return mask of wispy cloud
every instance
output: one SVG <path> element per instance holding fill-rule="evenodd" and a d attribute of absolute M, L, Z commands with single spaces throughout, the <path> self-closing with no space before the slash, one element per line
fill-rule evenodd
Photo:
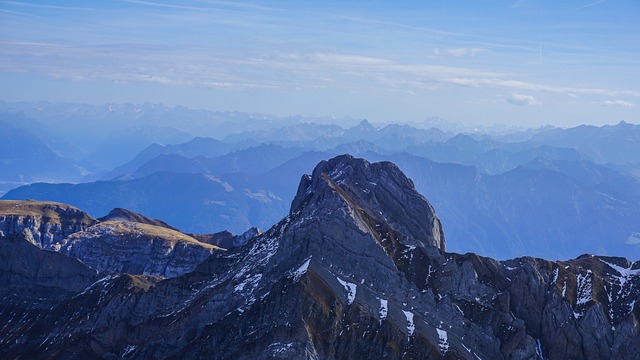
<path fill-rule="evenodd" d="M 594 2 L 578 7 L 577 7 L 569 11 L 575 11 L 583 9 L 600 4 L 605 2 L 609 0 L 599 0 Z"/>
<path fill-rule="evenodd" d="M 484 69 L 394 61 L 383 57 L 367 56 L 334 52 L 248 52 L 244 55 L 220 53 L 217 49 L 203 46 L 173 47 L 169 49 L 161 45 L 127 44 L 112 44 L 88 47 L 54 43 L 19 41 L 0 41 L 0 70 L 16 72 L 38 72 L 58 77 L 106 79 L 117 81 L 140 81 L 198 87 L 215 86 L 222 89 L 261 88 L 303 88 L 311 89 L 333 84 L 342 88 L 351 88 L 379 86 L 381 90 L 403 90 L 432 89 L 454 86 L 485 89 L 508 89 L 514 92 L 509 101 L 515 104 L 537 105 L 539 101 L 520 94 L 528 92 L 561 93 L 572 97 L 580 94 L 599 95 L 610 97 L 640 97 L 640 92 L 631 90 L 588 87 L 564 86 L 529 82 L 513 79 L 512 75 Z M 611 100 L 608 105 L 629 106 L 620 100 Z"/>
<path fill-rule="evenodd" d="M 530 95 L 516 94 L 512 94 L 504 100 L 508 101 L 506 102 L 516 105 L 524 106 L 541 105 L 541 102 L 535 98 L 536 97 Z"/>
<path fill-rule="evenodd" d="M 503 78 L 474 78 L 449 78 L 442 80 L 444 82 L 456 85 L 472 87 L 482 87 L 503 88 L 526 91 L 547 92 L 553 93 L 601 95 L 608 96 L 631 96 L 640 97 L 640 92 L 631 90 L 612 89 L 587 87 L 562 86 L 528 82 Z"/>
<path fill-rule="evenodd" d="M 24 7 L 59 10 L 88 11 L 95 10 L 92 8 L 85 7 L 67 6 L 53 5 L 33 3 L 21 1 L 2 1 L 6 5 L 11 5 Z"/>
<path fill-rule="evenodd" d="M 178 9 L 187 10 L 195 10 L 197 11 L 208 10 L 207 8 L 181 5 L 177 5 L 173 4 L 156 2 L 151 1 L 135 0 L 119 0 L 119 1 L 127 3 L 157 7 L 164 8 Z"/>
<path fill-rule="evenodd" d="M 572 17 L 561 24 L 539 16 L 580 5 L 545 5 L 529 0 L 512 0 L 493 8 L 496 12 L 483 17 L 477 17 L 478 4 L 464 6 L 455 13 L 424 2 L 412 5 L 371 2 L 354 4 L 316 3 L 295 4 L 271 1 L 179 0 L 121 0 L 108 2 L 40 2 L 33 0 L 0 1 L 0 31 L 0 72 L 39 75 L 82 81 L 87 88 L 98 82 L 157 84 L 158 93 L 217 89 L 221 95 L 249 99 L 242 90 L 267 89 L 265 97 L 298 91 L 312 105 L 320 96 L 337 98 L 336 103 L 355 103 L 344 94 L 359 94 L 364 108 L 382 112 L 409 101 L 404 96 L 414 98 L 414 112 L 427 111 L 457 112 L 460 103 L 508 108 L 505 104 L 528 106 L 540 105 L 535 112 L 564 110 L 584 119 L 580 111 L 611 113 L 640 105 L 640 89 L 627 74 L 633 73 L 640 52 L 628 27 L 608 23 L 593 27 L 589 21 L 577 23 Z M 582 8 L 610 10 L 615 2 L 584 0 Z M 373 98 L 390 100 L 385 104 L 367 102 Z M 546 61 L 537 61 L 543 53 Z"/>
<path fill-rule="evenodd" d="M 447 50 L 447 53 L 452 56 L 457 57 L 463 57 L 467 56 L 474 57 L 479 53 L 480 53 L 486 50 L 483 49 L 477 48 L 453 48 Z"/>
<path fill-rule="evenodd" d="M 606 106 L 619 106 L 627 108 L 634 108 L 636 105 L 633 103 L 628 101 L 620 100 L 608 100 L 601 103 Z"/>

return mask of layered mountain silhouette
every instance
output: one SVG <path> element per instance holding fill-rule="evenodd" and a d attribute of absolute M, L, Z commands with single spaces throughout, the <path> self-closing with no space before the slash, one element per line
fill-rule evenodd
<path fill-rule="evenodd" d="M 489 175 L 472 166 L 434 162 L 419 156 L 403 153 L 385 155 L 367 150 L 366 143 L 357 143 L 352 147 L 364 149 L 362 156 L 371 161 L 393 161 L 414 181 L 417 189 L 439 209 L 439 217 L 447 228 L 450 249 L 457 252 L 469 251 L 502 259 L 526 255 L 558 259 L 567 259 L 591 252 L 640 259 L 640 249 L 634 239 L 640 231 L 640 182 L 636 179 L 585 160 L 560 160 L 540 156 L 504 173 Z M 187 158 L 175 155 L 166 155 L 143 166 L 134 178 L 78 184 L 34 184 L 9 191 L 3 199 L 32 199 L 53 200 L 77 206 L 92 214 L 102 215 L 117 207 L 125 208 L 167 221 L 180 230 L 191 233 L 213 233 L 227 230 L 237 235 L 252 227 L 267 229 L 288 213 L 288 205 L 293 199 L 300 174 L 310 171 L 319 160 L 335 156 L 335 152 L 304 152 L 297 156 L 299 149 L 288 153 L 285 147 L 265 145 L 213 158 Z M 161 172 L 149 171 L 152 164 L 155 168 Z M 175 157 L 178 161 L 161 161 Z M 269 155 L 271 149 L 278 150 Z"/>
<path fill-rule="evenodd" d="M 587 252 L 640 259 L 640 177 L 639 126 L 623 122 L 603 127 L 583 126 L 567 129 L 547 127 L 520 132 L 467 129 L 467 133 L 456 134 L 431 128 L 436 122 L 413 126 L 396 124 L 384 125 L 350 119 L 337 120 L 236 113 L 218 113 L 150 104 L 107 104 L 102 106 L 60 103 L 0 103 L 0 197 L 17 200 L 34 199 L 67 203 L 100 217 L 117 207 L 156 217 L 187 233 L 242 233 L 251 227 L 268 228 L 286 214 L 301 173 L 310 172 L 318 161 L 349 152 L 373 161 L 393 161 L 415 181 L 416 188 L 436 206 L 449 235 L 449 249 L 460 252 L 472 252 L 501 259 L 525 255 L 565 260 Z"/>
<path fill-rule="evenodd" d="M 75 181 L 80 179 L 87 170 L 82 168 L 76 161 L 59 155 L 36 136 L 25 130 L 2 121 L 2 116 L 0 118 L 0 191 L 4 190 L 3 183 L 8 182 L 16 184 L 28 183 L 36 181 Z"/>
<path fill-rule="evenodd" d="M 227 251 L 215 251 L 192 271 L 168 278 L 143 274 L 98 272 L 67 255 L 41 249 L 29 241 L 28 231 L 6 233 L 0 240 L 0 321 L 0 353 L 2 357 L 52 358 L 248 358 L 255 359 L 282 358 L 333 359 L 362 358 L 423 359 L 457 358 L 468 359 L 538 359 L 599 358 L 635 359 L 640 356 L 639 311 L 635 305 L 640 297 L 640 265 L 622 258 L 586 255 L 574 260 L 553 262 L 529 257 L 498 261 L 472 254 L 460 255 L 446 252 L 447 241 L 435 210 L 397 166 L 388 162 L 373 163 L 346 155 L 320 162 L 310 174 L 302 177 L 288 215 L 268 230 Z M 48 268 L 16 265 L 33 263 L 56 264 Z"/>

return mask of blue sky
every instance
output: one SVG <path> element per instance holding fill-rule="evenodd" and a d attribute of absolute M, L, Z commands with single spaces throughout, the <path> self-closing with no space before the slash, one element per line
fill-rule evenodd
<path fill-rule="evenodd" d="M 96 103 L 117 102 L 150 102 L 226 111 L 232 110 L 282 115 L 349 116 L 380 122 L 418 121 L 434 116 L 468 124 L 546 125 L 611 124 L 623 120 L 640 124 L 640 3 L 636 0 L 537 1 L 531 0 L 497 1 L 254 1 L 248 2 L 214 1 L 0 1 L 0 99 L 12 101 L 41 100 Z"/>

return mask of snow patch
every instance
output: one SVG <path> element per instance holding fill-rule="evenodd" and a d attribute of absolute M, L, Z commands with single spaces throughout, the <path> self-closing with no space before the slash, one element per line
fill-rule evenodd
<path fill-rule="evenodd" d="M 121 356 L 121 357 L 125 357 L 126 356 L 134 351 L 135 351 L 136 347 L 135 345 L 128 345 L 124 350 Z"/>
<path fill-rule="evenodd" d="M 380 323 L 382 323 L 382 321 L 386 319 L 388 312 L 388 301 L 385 299 L 379 298 L 380 302 L 379 317 L 380 315 Z"/>
<path fill-rule="evenodd" d="M 311 257 L 310 257 L 296 270 L 293 273 L 293 277 L 295 282 L 299 281 L 299 280 L 303 274 L 304 275 L 307 272 Z"/>
<path fill-rule="evenodd" d="M 611 285 L 608 289 L 605 285 L 605 288 L 609 302 L 609 315 L 612 320 L 621 316 L 626 316 L 635 310 L 635 300 L 632 301 L 636 282 L 630 281 L 639 275 L 640 275 L 640 269 L 633 270 L 632 267 L 626 268 L 598 259 L 602 262 L 614 270 L 618 275 L 609 273 L 609 277 L 611 280 Z"/>
<path fill-rule="evenodd" d="M 577 289 L 576 301 L 576 305 L 581 305 L 585 304 L 592 299 L 592 279 L 591 270 L 587 270 L 587 274 L 583 275 L 578 273 L 577 280 L 578 284 Z"/>
<path fill-rule="evenodd" d="M 262 278 L 262 274 L 256 274 L 254 275 L 249 277 L 242 282 L 238 284 L 234 287 L 234 292 L 240 292 L 244 291 L 245 288 L 248 284 L 249 286 L 248 292 L 249 291 L 253 290 L 261 279 Z"/>
<path fill-rule="evenodd" d="M 415 325 L 413 320 L 414 316 L 414 314 L 408 311 L 404 311 L 403 309 L 403 312 L 405 315 L 407 322 L 407 327 L 408 335 L 409 337 L 413 335 L 415 330 Z"/>
<path fill-rule="evenodd" d="M 347 282 L 338 277 L 336 277 L 339 283 L 348 291 L 347 300 L 348 305 L 351 305 L 355 299 L 356 293 L 357 285 L 352 283 Z"/>
<path fill-rule="evenodd" d="M 598 259 L 602 262 L 607 265 L 620 274 L 621 276 L 615 277 L 622 288 L 631 277 L 640 275 L 640 269 L 632 270 L 631 267 L 627 268 L 624 268 L 614 264 L 605 261 L 601 259 Z"/>
<path fill-rule="evenodd" d="M 293 343 L 283 343 L 277 342 L 269 345 L 268 348 L 272 350 L 272 355 L 277 356 L 281 356 L 285 354 L 292 347 Z"/>
<path fill-rule="evenodd" d="M 436 328 L 439 338 L 438 344 L 441 352 L 444 353 L 449 350 L 448 336 L 447 332 L 445 330 L 438 328 Z"/>
<path fill-rule="evenodd" d="M 556 267 L 554 270 L 553 274 L 553 278 L 551 282 L 551 285 L 554 285 L 556 282 L 558 278 L 559 272 L 559 268 Z"/>
<path fill-rule="evenodd" d="M 544 360 L 541 343 L 539 339 L 536 339 L 537 344 L 536 345 L 536 353 L 540 358 Z"/>
<path fill-rule="evenodd" d="M 462 310 L 457 304 L 453 303 L 453 304 L 458 311 L 464 316 L 464 312 Z"/>

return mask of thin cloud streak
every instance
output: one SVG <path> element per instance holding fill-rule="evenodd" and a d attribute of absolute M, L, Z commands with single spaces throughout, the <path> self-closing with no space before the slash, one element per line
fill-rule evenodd
<path fill-rule="evenodd" d="M 575 8 L 569 11 L 572 11 L 570 12 L 577 11 L 583 9 L 600 4 L 601 3 L 608 1 L 609 0 L 599 0 L 594 2 L 593 2 L 586 5 Z"/>
<path fill-rule="evenodd" d="M 254 57 L 238 58 L 213 55 L 214 50 L 204 47 L 174 48 L 170 53 L 162 46 L 131 44 L 116 44 L 104 46 L 83 47 L 52 43 L 20 42 L 2 41 L 0 66 L 6 71 L 22 72 L 27 71 L 42 72 L 60 77 L 117 79 L 131 81 L 147 81 L 170 85 L 177 84 L 197 87 L 212 83 L 229 84 L 221 87 L 226 89 L 248 87 L 279 88 L 299 87 L 316 88 L 323 86 L 317 82 L 339 84 L 343 87 L 367 87 L 371 83 L 383 84 L 390 90 L 406 86 L 433 88 L 439 86 L 462 86 L 472 88 L 499 88 L 512 90 L 554 93 L 600 95 L 610 97 L 625 96 L 640 97 L 640 92 L 630 90 L 552 85 L 515 80 L 504 74 L 473 68 L 411 63 L 401 63 L 387 59 L 350 54 L 326 53 L 301 54 L 280 52 L 260 57 L 260 61 L 256 61 Z M 355 82 L 347 77 L 356 77 L 361 80 Z M 44 57 L 48 58 L 46 62 L 38 61 Z"/>
<path fill-rule="evenodd" d="M 627 108 L 634 108 L 636 105 L 634 103 L 622 100 L 607 100 L 606 102 L 605 100 L 602 104 L 606 106 L 619 106 Z"/>
<path fill-rule="evenodd" d="M 33 3 L 18 1 L 4 1 L 4 5 L 14 5 L 33 8 L 49 9 L 60 10 L 86 11 L 91 11 L 95 10 L 94 8 L 82 7 L 69 6 L 49 5 Z"/>
<path fill-rule="evenodd" d="M 487 115 L 498 105 L 507 117 L 508 111 L 518 111 L 504 100 L 539 106 L 535 112 L 563 109 L 564 113 L 583 119 L 588 107 L 590 116 L 613 114 L 618 117 L 637 103 L 640 90 L 627 74 L 635 70 L 639 51 L 629 33 L 630 23 L 586 22 L 567 15 L 568 23 L 559 23 L 559 16 L 543 17 L 567 6 L 520 2 L 528 11 L 493 5 L 483 18 L 476 15 L 485 8 L 467 3 L 456 11 L 432 4 L 328 3 L 235 2 L 223 0 L 125 0 L 81 4 L 96 11 L 73 9 L 80 2 L 60 2 L 55 5 L 36 4 L 34 0 L 13 0 L 0 11 L 0 77 L 18 80 L 17 74 L 28 74 L 24 80 L 70 79 L 87 82 L 74 88 L 102 85 L 116 93 L 130 84 L 158 84 L 147 87 L 153 91 L 139 95 L 152 101 L 157 94 L 197 93 L 201 89 L 216 89 L 219 99 L 236 99 L 235 104 L 265 104 L 264 98 L 276 99 L 283 94 L 296 94 L 304 104 L 323 103 L 322 109 L 345 109 L 355 103 L 366 113 L 397 113 L 418 114 L 425 111 L 442 111 L 439 115 L 464 112 L 460 104 L 484 105 Z M 291 102 L 274 100 L 265 109 L 278 107 L 284 113 Z M 589 0 L 585 6 L 595 10 L 603 1 Z M 611 2 L 596 9 L 611 12 L 617 7 Z M 257 90 L 260 96 L 245 96 L 243 90 Z M 22 85 L 24 97 L 32 96 L 26 89 L 38 86 Z M 105 92 L 96 92 L 95 97 L 110 96 Z M 5 92 L 12 98 L 14 93 L 8 88 Z M 411 100 L 401 95 L 412 94 Z"/>

